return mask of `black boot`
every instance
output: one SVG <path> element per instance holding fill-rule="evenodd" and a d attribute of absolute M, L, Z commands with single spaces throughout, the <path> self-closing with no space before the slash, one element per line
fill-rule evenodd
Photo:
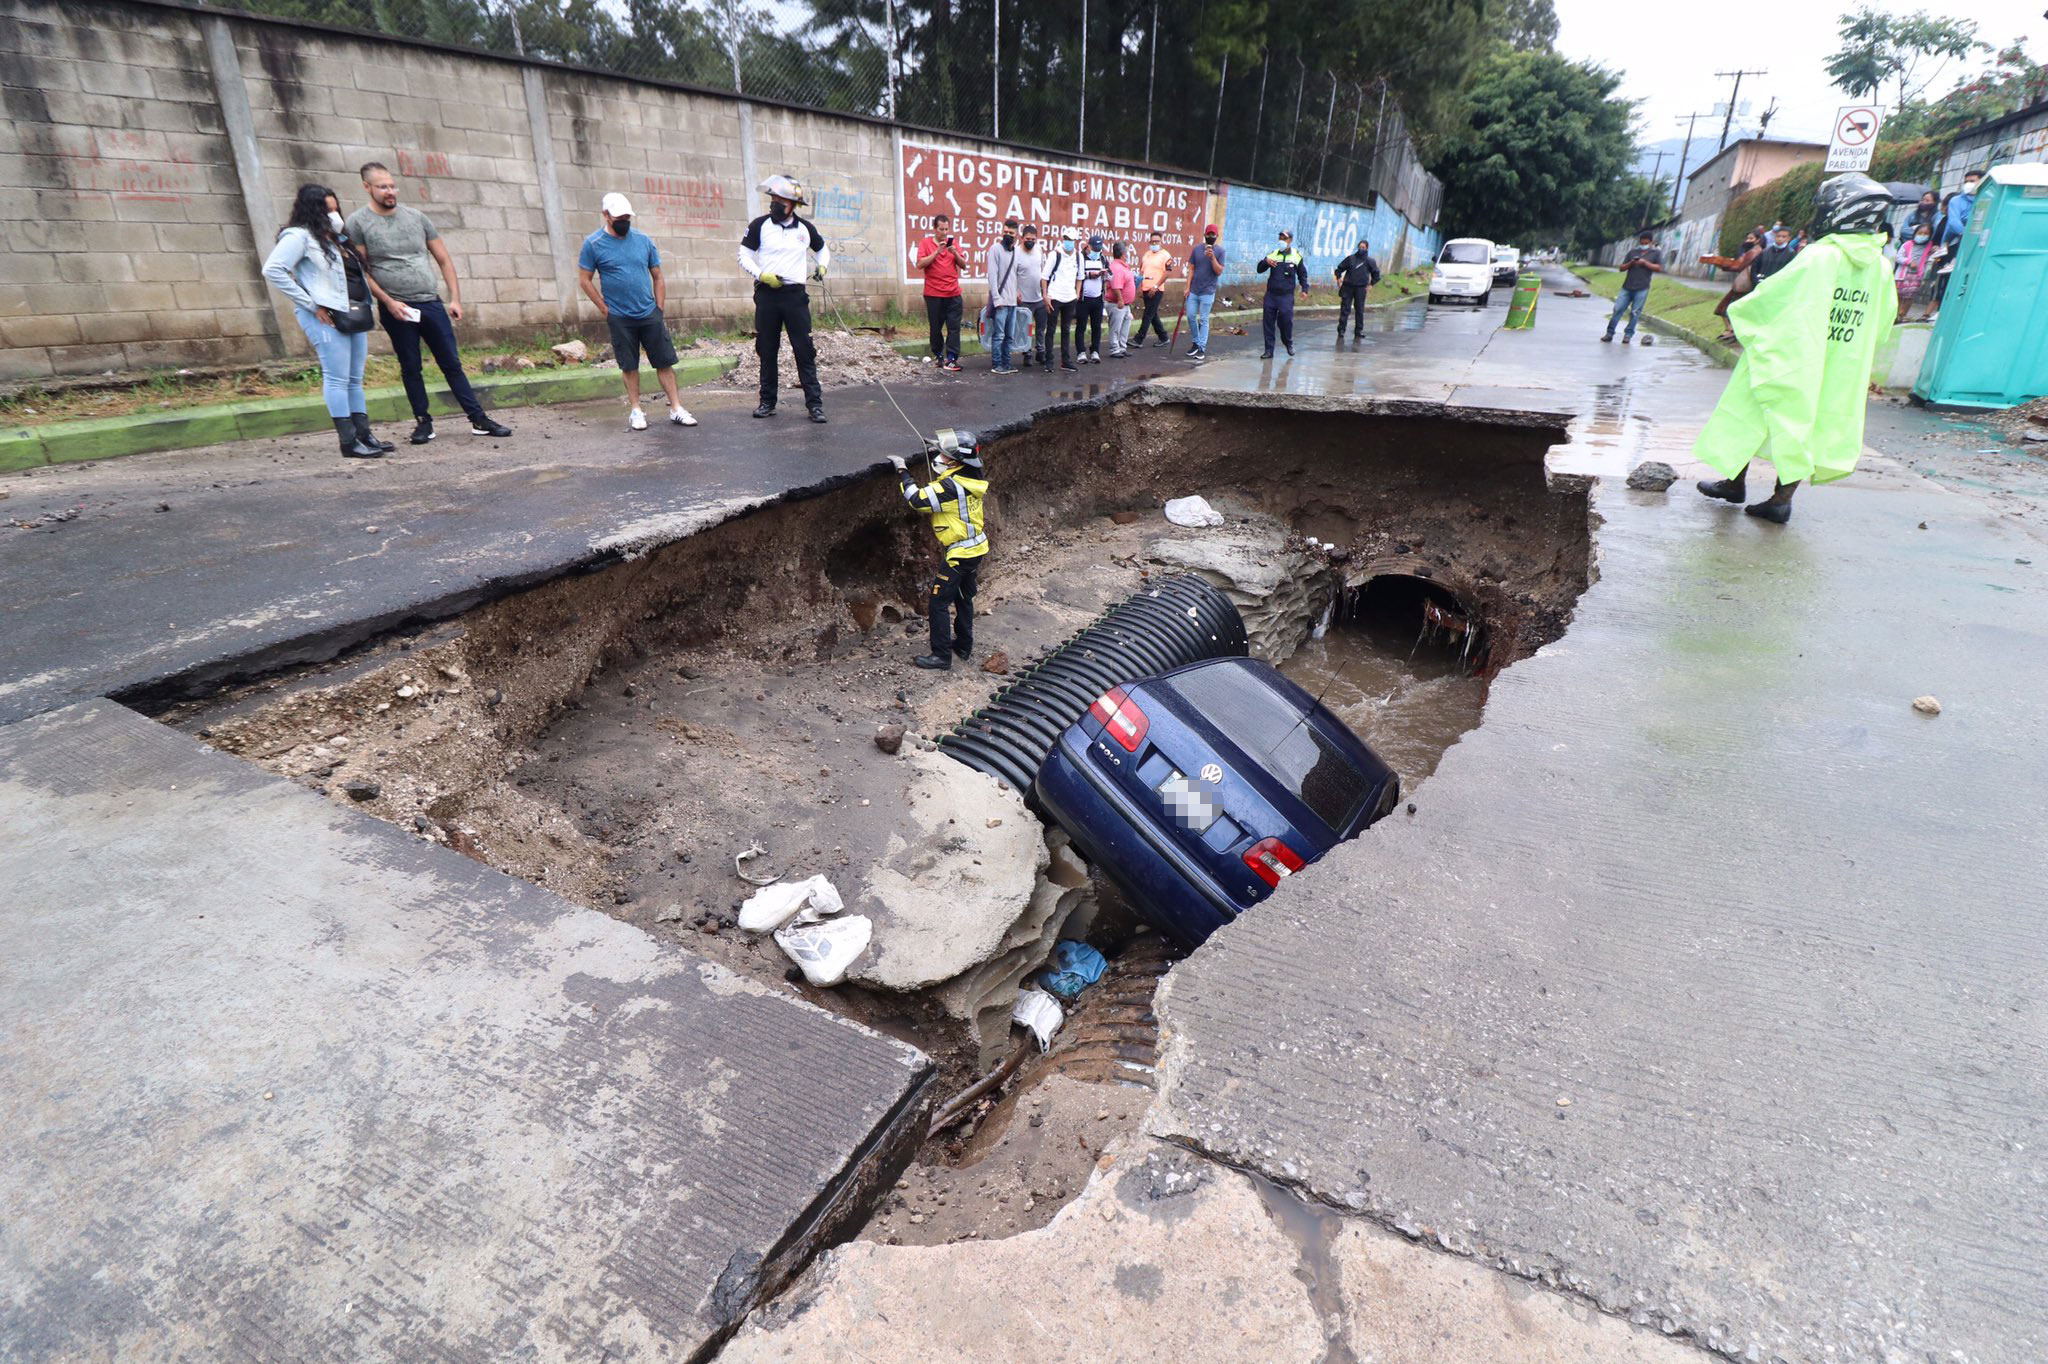
<path fill-rule="evenodd" d="M 938 670 L 950 670 L 952 663 L 951 657 L 946 655 L 928 654 L 914 657 L 912 661 L 916 667 L 923 669 Z"/>
<path fill-rule="evenodd" d="M 756 418 L 763 418 L 772 417 L 775 412 L 775 402 L 763 400 L 751 414 Z"/>
<path fill-rule="evenodd" d="M 349 458 L 381 458 L 384 451 L 376 446 L 364 443 L 358 435 L 353 418 L 345 416 L 331 418 L 340 442 L 342 456 Z"/>
<path fill-rule="evenodd" d="M 1772 499 L 1745 507 L 1746 514 L 1780 525 L 1788 523 L 1791 512 L 1791 505 L 1789 501 L 1780 501 Z"/>
<path fill-rule="evenodd" d="M 360 443 L 371 446 L 385 453 L 395 450 L 395 445 L 377 438 L 372 433 L 366 413 L 358 412 L 351 415 L 351 419 L 356 436 Z"/>
<path fill-rule="evenodd" d="M 1744 478 L 1739 478 L 1711 481 L 1700 481 L 1697 485 L 1698 491 L 1706 496 L 1741 505 L 1746 496 Z"/>

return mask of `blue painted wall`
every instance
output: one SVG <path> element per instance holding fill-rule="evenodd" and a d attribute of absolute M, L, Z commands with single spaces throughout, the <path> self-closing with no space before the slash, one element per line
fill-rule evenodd
<path fill-rule="evenodd" d="M 1226 283 L 1241 285 L 1258 280 L 1254 264 L 1277 245 L 1277 232 L 1284 227 L 1296 232 L 1296 247 L 1305 255 L 1312 282 L 1319 287 L 1328 284 L 1336 264 L 1364 237 L 1383 269 L 1405 268 L 1434 257 L 1442 241 L 1434 228 L 1419 228 L 1406 222 L 1384 199 L 1373 209 L 1336 201 L 1320 201 L 1301 196 L 1230 184 L 1226 186 L 1223 243 L 1227 249 Z"/>

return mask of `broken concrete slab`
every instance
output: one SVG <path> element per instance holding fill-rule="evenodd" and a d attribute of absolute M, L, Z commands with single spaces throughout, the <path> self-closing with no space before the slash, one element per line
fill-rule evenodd
<path fill-rule="evenodd" d="M 979 1049 L 979 1068 L 985 1070 L 998 1063 L 1011 1047 L 1011 1010 L 1018 997 L 1022 978 L 1045 963 L 1073 914 L 1093 895 L 1087 864 L 1071 850 L 1069 835 L 1056 828 L 1045 829 L 1049 860 L 1024 911 L 1006 933 L 995 956 L 938 987 L 933 994 L 950 1015 L 970 1023 Z"/>
<path fill-rule="evenodd" d="M 1152 540 L 1146 548 L 1147 559 L 1177 571 L 1196 573 L 1223 592 L 1243 617 L 1252 655 L 1276 663 L 1286 660 L 1300 645 L 1334 597 L 1337 582 L 1321 563 L 1303 552 L 1288 549 L 1288 529 L 1277 521 L 1257 517 L 1248 523 L 1239 518 L 1218 531 L 1184 530 Z"/>
<path fill-rule="evenodd" d="M 902 764 L 904 821 L 856 891 L 848 894 L 848 912 L 867 914 L 874 922 L 873 944 L 847 977 L 856 983 L 896 991 L 918 991 L 951 979 L 1003 952 L 1007 937 L 1027 910 L 1050 857 L 1041 826 L 1016 792 L 938 752 L 919 749 Z"/>
<path fill-rule="evenodd" d="M 787 1364 L 832 1359 L 884 1359 L 912 1364 L 1093 1364 L 1097 1361 L 1173 1360 L 1201 1364 L 1315 1364 L 1338 1359 L 1493 1364 L 1705 1364 L 1700 1351 L 1349 1218 L 1309 1209 L 1288 1193 L 1170 1145 L 1135 1137 L 1113 1145 L 1082 1193 L 1043 1228 L 1001 1240 L 918 1247 L 856 1242 L 827 1253 L 783 1298 L 755 1313 L 720 1354 L 721 1364 Z"/>
<path fill-rule="evenodd" d="M 921 1052 L 737 977 L 639 931 L 318 796 L 101 700 L 0 730 L 0 1109 L 10 1116 L 0 1156 L 0 1358 L 500 1359 L 693 1357 L 852 1217 L 921 1137 L 931 1066 Z"/>
<path fill-rule="evenodd" d="M 2048 1359 L 2048 1193 L 2038 1152 L 2048 1121 L 2048 1055 L 2036 1014 L 2048 963 L 2038 869 L 2048 863 L 2048 773 L 2030 736 L 2048 729 L 2048 588 L 2024 567 L 2039 533 L 1878 459 L 1851 483 L 1815 491 L 1782 536 L 1694 495 L 1655 500 L 1602 485 L 1599 579 L 1580 600 L 1568 635 L 1498 676 L 1482 724 L 1453 747 L 1404 812 L 1335 851 L 1176 967 L 1157 1000 L 1168 1039 L 1148 1128 L 1491 1264 L 1697 1339 L 1738 1359 Z M 1921 692 L 1942 697 L 1936 723 L 1906 703 Z"/>
<path fill-rule="evenodd" d="M 750 1320 L 720 1354 L 721 1364 L 870 1359 L 920 1364 L 971 1359 L 978 1364 L 1096 1364 L 1104 1360 L 1173 1360 L 1181 1364 L 1314 1364 L 1325 1357 L 1325 1336 L 1307 1289 L 1291 1271 L 1298 1257 L 1246 1178 L 1162 1143 L 1123 1147 L 1114 1164 L 1044 1228 L 1003 1240 L 920 1247 L 855 1242 L 828 1252 L 790 1292 Z"/>

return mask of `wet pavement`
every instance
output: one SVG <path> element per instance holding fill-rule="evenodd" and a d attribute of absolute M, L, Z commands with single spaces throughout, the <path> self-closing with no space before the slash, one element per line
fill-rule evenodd
<path fill-rule="evenodd" d="M 2028 1364 L 2048 1356 L 2048 1047 L 2048 938 L 2041 921 L 2048 773 L 2034 740 L 2048 721 L 2048 546 L 2023 455 L 1956 470 L 1968 434 L 1925 414 L 1889 414 L 1872 433 L 1950 476 L 1932 479 L 1880 454 L 1847 483 L 1802 492 L 1791 524 L 1774 528 L 1678 485 L 1665 495 L 1596 487 L 1598 573 L 1564 638 L 1499 675 L 1481 723 L 1452 746 L 1403 811 L 1299 877 L 1173 970 L 1158 1000 L 1165 1046 L 1146 1132 L 1298 1191 L 1347 1224 L 1375 1224 L 1415 1243 L 1381 1268 L 1335 1266 L 1343 1296 L 1307 1347 L 1272 1323 L 1234 1357 L 1364 1359 L 1409 1329 L 1442 1359 L 1596 1358 L 1584 1339 L 1551 1353 L 1518 1337 L 1537 1313 L 1600 1310 L 1739 1361 Z M 782 1304 L 754 1317 L 736 1358 L 796 1358 L 814 1334 L 887 1300 L 899 1358 L 946 1358 L 953 1302 L 1000 1302 L 1015 1273 L 1000 1253 L 832 1251 Z M 1599 304 L 1544 299 L 1548 362 L 1517 368 L 1621 400 L 1573 418 L 1571 447 L 1606 462 L 1651 449 L 1678 463 L 1725 376 L 1672 347 L 1614 351 L 1598 344 Z M 1155 1263 L 1114 1230 L 1096 1237 L 1086 1198 L 1045 1231 L 1066 1282 L 1113 1281 L 1123 1300 L 1092 1305 L 1080 1338 L 1109 1350 L 1149 1314 Z M 1293 1219 L 1230 1212 L 1225 1233 L 1173 1252 L 1167 1314 L 1198 1341 L 1234 1326 L 1205 1308 L 1253 1246 Z M 1440 375 L 1397 355 L 1346 406 L 1505 390 L 1486 366 Z M 1457 1300 L 1476 1311 L 1527 1284 L 1506 1322 L 1459 1318 L 1403 1278 L 1444 1255 L 1499 1271 Z M 1301 348 L 1292 367 L 1233 360 L 1237 376 L 1315 402 L 1354 361 Z M 1615 1358 L 1650 1358 L 1661 1342 L 1621 1339 Z"/>
<path fill-rule="evenodd" d="M 1160 1001 L 1166 1041 L 1150 1132 L 1306 1193 L 1340 1213 L 1562 1291 L 1538 1300 L 1595 1329 L 1586 1304 L 1747 1360 L 2020 1363 L 2048 1356 L 2048 1037 L 2039 867 L 2048 864 L 2048 770 L 2035 751 L 2048 713 L 2048 550 L 2030 483 L 1918 450 L 1937 477 L 1879 458 L 1846 484 L 1802 493 L 1791 525 L 1772 528 L 1676 486 L 1667 496 L 1596 489 L 1598 574 L 1564 638 L 1497 678 L 1483 719 L 1411 793 L 1416 805 L 1333 855 L 1174 970 Z M 636 445 L 597 407 L 524 422 L 544 447 L 457 445 L 377 470 L 343 470 L 294 442 L 138 459 L 8 481 L 10 515 L 82 497 L 95 509 L 70 524 L 0 539 L 13 594 L 0 613 L 0 719 L 35 714 L 83 697 L 335 652 L 348 641 L 562 572 L 637 553 L 766 501 L 821 492 L 906 448 L 910 435 L 877 391 L 832 396 L 833 426 L 749 423 L 742 399 L 703 403 L 704 426 Z M 1149 358 L 1120 377 L 1168 371 L 1154 397 L 1280 394 L 1291 404 L 1554 422 L 1556 473 L 1610 475 L 1651 456 L 1678 465 L 1727 376 L 1684 347 L 1599 345 L 1605 303 L 1544 296 L 1534 332 L 1498 331 L 1503 312 L 1404 307 L 1358 343 L 1315 342 L 1306 317 L 1293 361 L 1262 362 L 1235 338 L 1204 368 Z M 159 794 L 165 822 L 120 844 L 122 877 L 102 878 L 93 858 L 133 772 L 28 771 L 29 728 L 12 729 L 10 829 L 25 811 L 44 831 L 13 851 L 9 885 L 71 884 L 88 919 L 113 921 L 163 864 L 203 888 L 238 835 L 296 848 L 290 830 L 208 824 L 200 802 Z M 1331 1358 L 1378 1315 L 1420 1310 L 1428 1295 L 1306 1313 L 1276 1285 L 1170 1271 L 1166 1299 L 1103 1214 L 1109 1232 L 1063 1248 L 1060 1283 L 1110 1284 L 1119 1295 L 1061 1320 L 1080 1337 L 1231 1285 L 1259 1293 L 1286 1348 L 1217 1357 Z M 944 1284 L 949 1301 L 1010 1302 L 1015 1258 L 933 1246 L 915 1270 L 865 1251 L 829 1257 L 818 1280 L 856 1306 L 872 1285 Z M 1039 413 L 1107 398 L 1117 370 L 1075 381 L 966 379 L 919 395 L 918 421 L 1013 430 Z M 458 918 L 503 887 L 438 887 L 464 859 L 432 849 L 394 891 L 343 849 L 293 912 L 315 931 L 337 902 L 383 903 L 402 891 Z M 686 1282 L 645 1281 L 700 1327 L 731 1306 L 753 1268 L 730 1257 Z M 1191 1253 L 1225 1267 L 1265 1202 L 1234 1195 Z M 205 952 L 187 925 L 134 950 L 177 981 Z M 523 990 L 585 956 L 492 947 Z M 11 963 L 85 943 L 106 930 L 73 926 L 34 934 Z M 266 809 L 260 778 L 205 769 L 200 787 Z M 838 1319 L 823 1307 L 764 1321 L 747 1348 L 773 1358 L 777 1330 Z M 552 1036 L 582 1037 L 585 996 L 556 986 Z M 95 1154 L 119 1116 L 85 1107 L 73 1148 Z M 1173 1223 L 1171 1171 L 1152 1186 L 1115 1185 Z M 408 1016 L 435 1038 L 435 1002 L 398 972 Z M 742 1159 L 749 1135 L 705 1130 L 715 1158 Z M 684 1173 L 676 1187 L 748 1188 L 740 1176 Z M 822 1173 L 861 1140 L 843 1131 L 809 1168 Z M 94 1259 L 67 1261 L 66 1293 L 86 1293 Z M 551 1283 L 559 1261 L 542 1249 L 517 1270 Z M 478 1216 L 464 1187 L 448 1191 L 451 1223 Z M 586 1158 L 636 1168 L 625 1150 L 575 1147 Z M 142 936 L 176 907 L 156 886 Z M 1884 442 L 1927 434 L 1902 415 Z M 794 1180 L 776 1217 L 803 1217 Z M 934 1325 L 898 1315 L 898 1341 Z M 359 1035 L 317 1053 L 353 1056 Z"/>

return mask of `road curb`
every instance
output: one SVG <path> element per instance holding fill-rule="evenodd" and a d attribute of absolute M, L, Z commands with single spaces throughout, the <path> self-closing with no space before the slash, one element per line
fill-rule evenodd
<path fill-rule="evenodd" d="M 0 431 L 0 474 L 42 466 L 198 447 L 237 440 L 283 436 L 325 430 L 331 420 L 318 394 L 231 403 Z M 530 371 L 474 380 L 474 387 L 488 408 L 497 409 L 589 400 L 621 391 L 618 369 L 579 368 L 571 370 Z M 410 422 L 413 412 L 401 385 L 368 390 L 368 411 L 372 422 Z M 681 359 L 676 367 L 678 384 L 686 387 L 717 378 L 737 363 L 728 357 L 697 357 Z M 461 412 L 442 387 L 430 393 L 435 416 L 455 415 Z"/>

